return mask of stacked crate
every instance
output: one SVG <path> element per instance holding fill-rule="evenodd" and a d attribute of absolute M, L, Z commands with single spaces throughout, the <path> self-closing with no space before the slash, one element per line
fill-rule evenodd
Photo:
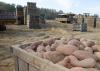
<path fill-rule="evenodd" d="M 31 29 L 36 28 L 40 28 L 39 22 L 40 18 L 38 8 L 36 7 L 36 3 L 34 3 L 28 2 L 27 5 L 27 26 Z"/>
<path fill-rule="evenodd" d="M 18 25 L 24 25 L 24 16 L 23 7 L 19 6 L 17 6 L 16 9 L 16 17 L 17 17 L 16 21 Z"/>
<path fill-rule="evenodd" d="M 100 28 L 100 18 L 97 18 L 96 23 L 96 28 Z"/>
<path fill-rule="evenodd" d="M 15 12 L 11 12 L 2 10 L 0 10 L 0 24 L 4 25 L 9 24 L 13 24 L 11 23 L 15 24 L 16 20 L 16 17 Z"/>

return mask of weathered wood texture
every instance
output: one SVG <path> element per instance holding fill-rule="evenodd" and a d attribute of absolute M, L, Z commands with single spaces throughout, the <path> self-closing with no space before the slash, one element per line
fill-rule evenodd
<path fill-rule="evenodd" d="M 17 17 L 16 21 L 18 25 L 24 25 L 24 11 L 23 13 L 24 8 L 22 7 L 18 7 L 17 5 L 16 12 L 16 17 Z"/>
<path fill-rule="evenodd" d="M 87 23 L 87 28 L 91 27 L 94 28 L 94 23 L 95 17 L 91 16 L 89 16 L 85 18 L 85 22 Z M 96 28 L 100 28 L 100 18 L 97 18 L 96 21 Z M 77 16 L 77 19 L 78 23 L 82 24 L 82 16 Z"/>
<path fill-rule="evenodd" d="M 39 26 L 40 21 L 38 20 L 40 20 L 39 11 L 37 7 L 36 8 L 36 3 L 34 3 L 28 2 L 27 5 L 27 24 L 30 29 L 36 28 L 40 28 L 40 24 Z"/>
<path fill-rule="evenodd" d="M 33 53 L 28 52 L 20 48 L 19 47 L 17 44 L 16 46 L 12 46 L 14 56 L 17 57 L 16 60 L 16 71 L 68 71 L 70 70 L 59 65 L 53 64 L 52 62 L 45 59 L 39 58 L 41 57 L 36 56 L 35 52 Z"/>
<path fill-rule="evenodd" d="M 97 18 L 96 27 L 99 28 L 100 28 L 100 18 Z"/>

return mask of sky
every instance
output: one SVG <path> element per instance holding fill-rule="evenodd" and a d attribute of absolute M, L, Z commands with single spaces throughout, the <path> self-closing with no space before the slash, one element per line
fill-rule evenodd
<path fill-rule="evenodd" d="M 0 0 L 0 1 L 12 4 L 13 2 L 16 6 L 18 4 L 23 5 L 23 6 L 27 4 L 27 2 L 36 2 L 37 3 L 37 7 L 41 8 L 45 8 L 56 9 L 57 11 L 62 10 L 66 13 L 72 12 L 73 13 L 80 14 L 85 13 L 98 14 L 100 17 L 100 0 Z"/>

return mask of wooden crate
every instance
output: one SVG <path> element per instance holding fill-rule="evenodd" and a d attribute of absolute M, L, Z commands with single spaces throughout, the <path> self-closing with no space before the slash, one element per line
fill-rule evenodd
<path fill-rule="evenodd" d="M 41 57 L 36 56 L 35 52 L 31 53 L 26 51 L 21 48 L 20 49 L 20 45 L 15 45 L 11 47 L 12 49 L 12 51 L 16 59 L 15 58 L 16 63 L 15 67 L 16 65 L 16 70 L 14 71 L 70 71 L 70 70 L 66 68 L 59 65 L 55 64 L 48 60 L 40 58 Z"/>

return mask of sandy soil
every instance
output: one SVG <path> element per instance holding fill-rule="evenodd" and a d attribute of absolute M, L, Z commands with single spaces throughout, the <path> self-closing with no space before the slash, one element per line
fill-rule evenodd
<path fill-rule="evenodd" d="M 11 45 L 25 43 L 34 41 L 47 38 L 50 36 L 57 37 L 69 37 L 71 35 L 75 35 L 77 37 L 84 37 L 92 39 L 97 41 L 98 45 L 100 42 L 100 29 L 89 29 L 89 32 L 83 32 L 85 33 L 81 32 L 78 32 L 74 31 L 74 33 L 71 29 L 71 25 L 62 24 L 57 22 L 51 21 L 49 21 L 49 28 L 43 29 L 37 29 L 29 30 L 25 25 L 23 26 L 17 26 L 15 25 L 7 26 L 8 30 L 3 32 L 0 32 L 0 71 L 13 71 L 14 69 L 14 57 L 13 59 L 11 52 L 10 54 L 10 50 L 9 48 Z"/>

